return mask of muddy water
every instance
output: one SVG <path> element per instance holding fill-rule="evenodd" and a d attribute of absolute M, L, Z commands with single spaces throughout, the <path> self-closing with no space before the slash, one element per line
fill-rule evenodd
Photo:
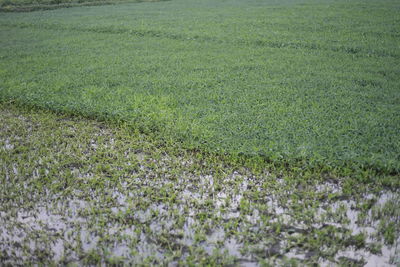
<path fill-rule="evenodd" d="M 183 205 L 172 207 L 166 203 L 152 204 L 145 210 L 137 210 L 132 214 L 132 218 L 143 224 L 149 224 L 149 232 L 137 231 L 135 226 L 128 226 L 119 222 L 114 224 L 111 219 L 105 227 L 100 227 L 92 224 L 93 217 L 82 216 L 96 201 L 90 202 L 79 199 L 68 199 L 61 201 L 36 203 L 31 210 L 16 210 L 14 214 L 0 212 L 0 225 L 2 225 L 0 235 L 1 250 L 11 252 L 14 258 L 24 259 L 26 252 L 36 253 L 40 251 L 46 252 L 53 262 L 59 262 L 63 260 L 69 262 L 80 262 L 80 253 L 69 248 L 78 246 L 83 253 L 87 253 L 99 246 L 105 230 L 107 235 L 113 237 L 111 243 L 107 243 L 108 253 L 114 257 L 121 257 L 132 262 L 139 263 L 150 256 L 162 262 L 165 258 L 165 248 L 153 241 L 152 236 L 167 232 L 171 236 L 178 235 L 177 242 L 185 248 L 198 244 L 196 235 L 201 223 L 196 217 L 200 210 Z M 214 224 L 212 229 L 207 233 L 199 244 L 207 254 L 212 255 L 217 251 L 222 254 L 235 258 L 237 263 L 243 266 L 258 266 L 257 253 L 249 253 L 240 237 L 229 235 L 223 227 Z M 367 266 L 395 266 L 400 263 L 400 240 L 398 237 L 394 244 L 390 246 L 380 241 L 381 248 L 380 253 L 375 254 L 365 249 L 358 249 L 351 247 L 337 252 L 333 262 L 322 258 L 318 262 L 321 266 L 334 264 L 344 258 L 356 262 L 362 262 Z M 375 242 L 379 222 L 371 219 L 372 214 L 371 209 L 364 220 L 373 222 L 366 225 L 358 223 L 360 212 L 354 208 L 356 204 L 353 200 L 341 200 L 329 206 L 322 202 L 318 209 L 317 216 L 322 218 L 326 212 L 334 213 L 339 209 L 344 210 L 348 223 L 343 224 L 326 221 L 323 223 L 350 230 L 354 234 L 365 233 L 367 237 L 366 242 Z M 240 210 L 240 202 L 245 196 L 240 192 L 245 192 L 248 184 L 245 178 L 240 184 L 239 194 L 235 190 L 215 193 L 212 199 L 216 209 L 224 205 L 224 212 L 219 211 L 223 220 L 228 221 L 235 218 L 243 218 L 246 227 L 260 228 L 265 227 L 260 219 L 260 212 L 257 208 L 243 215 Z M 295 259 L 302 261 L 310 258 L 310 252 L 295 248 L 285 248 L 285 241 L 281 240 L 276 242 L 253 245 L 253 251 L 261 251 L 267 256 L 277 255 L 281 258 Z M 293 229 L 289 235 L 294 235 L 302 229 L 310 229 L 309 225 L 296 224 L 290 211 L 279 205 L 278 196 L 270 196 L 268 202 L 268 212 L 275 215 L 274 220 L 289 226 Z M 185 189 L 180 192 L 179 197 L 185 204 L 189 200 L 193 201 L 204 202 L 208 200 L 206 193 L 213 186 L 212 176 L 205 176 L 197 186 L 207 190 L 193 190 Z M 110 208 L 111 214 L 120 214 L 126 212 L 129 208 L 133 193 L 114 190 L 112 195 L 117 205 Z M 389 201 L 398 198 L 398 194 L 383 192 L 378 196 L 369 195 L 365 198 L 377 198 L 374 207 L 382 207 Z M 176 228 L 174 219 L 169 220 L 171 209 L 182 211 L 186 210 L 183 227 Z M 322 227 L 318 222 L 311 226 L 315 228 Z M 188 254 L 183 251 L 182 257 Z M 104 232 L 99 235 L 99 230 Z M 132 254 L 132 249 L 137 252 Z M 135 240 L 133 245 L 131 239 Z"/>
<path fill-rule="evenodd" d="M 39 128 L 27 118 L 3 122 L 5 132 L 14 122 L 19 127 L 7 133 L 0 131 L 0 178 L 2 182 L 0 188 L 0 265 L 26 265 L 30 263 L 92 265 L 119 263 L 172 266 L 194 264 L 257 266 L 267 263 L 271 265 L 314 264 L 325 266 L 347 265 L 386 266 L 400 265 L 399 251 L 400 192 L 383 191 L 378 193 L 352 196 L 344 194 L 340 178 L 337 182 L 296 181 L 296 177 L 287 177 L 267 172 L 255 175 L 242 167 L 241 172 L 223 166 L 209 166 L 191 156 L 169 155 L 146 143 L 141 143 L 134 149 L 135 143 L 119 138 L 109 129 L 95 125 L 77 139 L 70 140 L 64 135 L 67 121 L 58 123 L 59 131 L 52 131 L 57 123 L 52 119 L 44 129 L 52 129 L 47 135 L 60 134 L 57 138 L 45 140 L 43 134 L 35 135 Z M 85 128 L 81 125 L 72 137 L 83 133 Z M 11 114 L 0 116 L 0 123 Z M 25 135 L 17 136 L 22 130 L 26 131 Z M 69 124 L 76 125 L 78 120 Z"/>

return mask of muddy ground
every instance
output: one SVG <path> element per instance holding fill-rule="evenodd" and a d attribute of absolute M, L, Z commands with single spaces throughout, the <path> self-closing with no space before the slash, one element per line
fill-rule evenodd
<path fill-rule="evenodd" d="M 400 196 L 398 188 L 390 188 L 377 182 L 364 184 L 351 177 L 318 176 L 307 171 L 275 168 L 271 165 L 260 169 L 231 164 L 220 157 L 183 149 L 177 145 L 154 139 L 122 126 L 111 125 L 83 118 L 18 108 L 3 103 L 0 107 L 0 265 L 65 264 L 78 265 L 129 264 L 147 265 L 162 264 L 171 266 L 194 264 L 253 266 L 281 265 L 285 266 L 308 265 L 335 266 L 400 266 Z"/>

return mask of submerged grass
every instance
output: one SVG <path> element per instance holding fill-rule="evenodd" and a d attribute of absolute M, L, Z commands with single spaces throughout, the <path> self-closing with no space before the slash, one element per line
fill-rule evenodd
<path fill-rule="evenodd" d="M 127 4 L 105 7 L 77 8 L 25 14 L 1 14 L 0 19 L 0 100 L 22 104 L 127 124 L 146 133 L 157 135 L 160 140 L 182 142 L 186 148 L 230 155 L 235 160 L 254 158 L 280 165 L 331 173 L 360 176 L 360 180 L 370 181 L 376 177 L 397 184 L 400 166 L 400 153 L 399 56 L 399 40 L 398 1 L 325 1 L 198 1 L 176 0 L 157 3 Z"/>
<path fill-rule="evenodd" d="M 168 265 L 278 265 L 285 266 L 308 265 L 393 265 L 400 264 L 399 238 L 400 234 L 399 191 L 379 183 L 359 184 L 356 177 L 321 177 L 319 173 L 304 172 L 297 169 L 279 168 L 273 164 L 251 169 L 223 157 L 184 149 L 177 143 L 165 143 L 120 124 L 113 127 L 77 116 L 55 114 L 36 109 L 18 108 L 14 105 L 0 104 L 0 194 L 2 199 L 0 209 L 0 265 L 25 265 L 33 262 L 49 265 L 56 264 L 89 265 L 105 264 Z"/>

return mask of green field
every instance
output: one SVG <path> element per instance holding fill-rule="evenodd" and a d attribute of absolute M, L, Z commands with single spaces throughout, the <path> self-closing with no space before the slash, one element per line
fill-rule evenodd
<path fill-rule="evenodd" d="M 154 2 L 161 1 L 166 1 L 164 0 L 0 0 L 0 12 L 27 12 L 39 10 L 50 10 L 54 9 L 74 7 L 85 6 L 108 5 L 126 3 Z"/>
<path fill-rule="evenodd" d="M 0 265 L 91 266 L 113 265 L 164 266 L 365 266 L 400 266 L 400 0 L 178 0 L 162 1 L 0 0 Z"/>
<path fill-rule="evenodd" d="M 237 1 L 186 1 L 175 0 L 163 2 L 91 7 L 84 7 L 25 13 L 0 13 L 0 99 L 43 108 L 115 121 L 123 121 L 147 133 L 155 133 L 161 138 L 183 142 L 186 147 L 232 154 L 258 155 L 275 162 L 304 162 L 308 166 L 323 166 L 346 169 L 372 169 L 380 173 L 397 173 L 400 169 L 400 46 L 400 2 L 391 0 L 379 1 Z"/>

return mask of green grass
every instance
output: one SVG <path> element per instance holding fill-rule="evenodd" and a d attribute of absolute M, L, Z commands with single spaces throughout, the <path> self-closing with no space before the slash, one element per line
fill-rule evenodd
<path fill-rule="evenodd" d="M 153 2 L 158 1 L 164 1 L 162 0 L 0 0 L 0 12 L 27 12 L 41 10 L 50 10 L 54 9 L 84 6 L 109 5 L 113 4 L 128 3 Z"/>
<path fill-rule="evenodd" d="M 124 126 L 114 126 L 76 116 L 58 115 L 47 111 L 0 104 L 0 265 L 7 266 L 39 264 L 48 266 L 63 265 L 89 266 L 107 264 L 123 265 L 236 266 L 244 263 L 269 266 L 349 266 L 373 265 L 377 263 L 397 266 L 400 262 L 400 209 L 400 193 L 393 188 L 387 189 L 384 183 L 359 184 L 356 177 L 325 177 L 299 170 L 277 169 L 272 163 L 261 170 L 246 168 L 241 164 L 232 164 L 224 157 L 186 150 L 175 143 L 166 144 Z"/>
<path fill-rule="evenodd" d="M 163 2 L 74 8 L 26 13 L 4 13 L 0 15 L 0 99 L 37 107 L 125 123 L 143 132 L 156 135 L 160 140 L 182 142 L 186 148 L 231 155 L 258 156 L 273 162 L 305 168 L 339 169 L 342 176 L 369 170 L 383 179 L 386 175 L 398 175 L 400 168 L 400 65 L 400 39 L 399 2 L 394 0 L 376 1 L 371 0 L 347 1 L 247 1 L 176 0 Z"/>

